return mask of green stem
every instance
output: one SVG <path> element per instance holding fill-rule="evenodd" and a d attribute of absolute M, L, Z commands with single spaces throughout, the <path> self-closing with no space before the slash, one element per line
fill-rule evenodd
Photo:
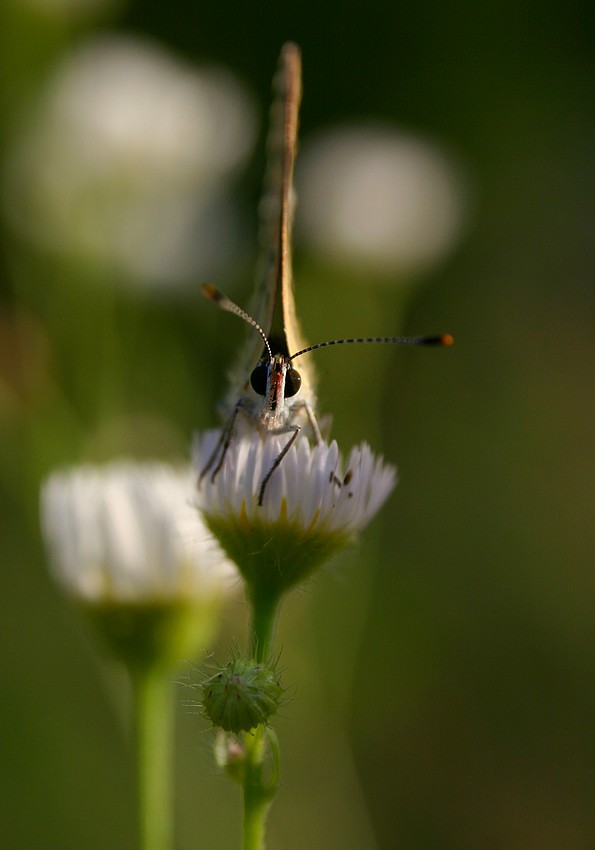
<path fill-rule="evenodd" d="M 243 789 L 244 807 L 243 842 L 243 850 L 264 850 L 266 817 L 270 801 L 263 796 L 262 779 L 262 773 L 264 750 L 264 726 L 259 726 L 252 734 L 247 733 L 245 737 L 246 755 Z"/>
<path fill-rule="evenodd" d="M 250 599 L 252 610 L 251 635 L 250 639 L 251 643 L 250 649 L 251 655 L 257 662 L 269 662 L 271 655 L 272 645 L 278 612 L 280 606 L 281 598 L 279 593 L 263 592 L 255 588 Z"/>
<path fill-rule="evenodd" d="M 265 834 L 267 814 L 278 785 L 280 760 L 277 740 L 272 730 L 261 725 L 251 733 L 246 733 L 244 737 L 246 755 L 243 788 L 244 812 L 243 835 L 243 850 L 265 850 Z M 250 641 L 251 654 L 257 662 L 267 663 L 271 656 L 274 633 L 281 597 L 279 593 L 259 592 L 255 590 L 251 596 L 252 618 Z M 264 776 L 264 761 L 268 746 L 272 762 L 271 774 L 267 780 Z"/>
<path fill-rule="evenodd" d="M 133 672 L 132 678 L 134 697 L 134 725 L 137 767 L 137 795 L 139 826 L 139 845 L 142 850 L 169 850 L 172 846 L 172 728 L 173 701 L 170 682 L 163 668 L 147 668 Z"/>
<path fill-rule="evenodd" d="M 243 850 L 265 850 L 265 832 L 267 815 L 278 786 L 280 771 L 280 757 L 277 739 L 272 729 L 261 725 L 251 734 L 246 734 L 245 741 L 246 752 L 245 775 L 243 787 L 244 803 Z M 271 756 L 271 772 L 267 781 L 264 777 L 264 760 L 266 744 Z"/>

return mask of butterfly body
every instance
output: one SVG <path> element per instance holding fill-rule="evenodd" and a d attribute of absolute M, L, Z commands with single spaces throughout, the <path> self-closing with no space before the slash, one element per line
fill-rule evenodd
<path fill-rule="evenodd" d="M 232 436 L 255 428 L 263 437 L 271 433 L 288 433 L 288 442 L 281 456 L 287 452 L 303 427 L 316 442 L 322 438 L 315 417 L 314 373 L 307 360 L 297 370 L 290 361 L 291 355 L 306 346 L 297 320 L 292 281 L 291 256 L 291 234 L 293 214 L 293 173 L 297 142 L 298 114 L 301 97 L 301 57 L 296 45 L 289 43 L 283 47 L 275 80 L 264 190 L 260 210 L 260 233 L 261 255 L 256 287 L 249 314 L 242 311 L 214 287 L 203 287 L 203 292 L 223 308 L 240 315 L 259 330 L 260 338 L 251 328 L 245 345 L 230 376 L 230 388 L 222 404 L 222 411 L 226 420 L 219 445 L 203 474 L 208 471 L 215 475 L 220 467 Z"/>
<path fill-rule="evenodd" d="M 291 252 L 291 235 L 294 203 L 293 174 L 297 143 L 298 115 L 301 96 L 301 60 L 299 47 L 289 42 L 282 49 L 277 74 L 275 78 L 264 192 L 260 210 L 260 234 L 261 254 L 256 287 L 248 314 L 212 285 L 204 284 L 202 293 L 223 309 L 240 317 L 250 326 L 246 343 L 230 376 L 230 388 L 221 406 L 225 421 L 219 440 L 200 476 L 201 480 L 208 473 L 214 481 L 223 463 L 233 436 L 256 431 L 264 439 L 271 434 L 287 434 L 287 441 L 263 479 L 258 492 L 258 503 L 262 505 L 267 483 L 301 432 L 316 443 L 323 439 L 316 417 L 315 376 L 308 354 L 311 350 L 341 343 L 401 343 L 419 345 L 450 345 L 453 339 L 447 335 L 432 337 L 386 337 L 339 339 L 308 346 L 304 340 L 297 320 L 292 281 Z M 297 370 L 292 361 L 304 355 Z"/>

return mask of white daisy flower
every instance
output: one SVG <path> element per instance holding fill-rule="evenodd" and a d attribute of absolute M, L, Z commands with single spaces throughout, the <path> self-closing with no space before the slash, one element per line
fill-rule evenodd
<path fill-rule="evenodd" d="M 7 220 L 19 235 L 61 258 L 77 258 L 110 270 L 96 279 L 116 279 L 149 292 L 168 294 L 195 286 L 196 275 L 219 275 L 241 248 L 242 226 L 232 194 L 233 178 L 249 155 L 257 132 L 253 98 L 237 78 L 224 69 L 196 67 L 182 61 L 152 41 L 109 34 L 78 43 L 52 71 L 9 149 L 0 185 L 0 205 Z"/>
<path fill-rule="evenodd" d="M 357 125 L 333 129 L 304 144 L 298 168 L 297 179 L 300 202 L 297 211 L 297 224 L 309 246 L 321 256 L 334 263 L 386 273 L 387 280 L 394 281 L 396 273 L 412 274 L 432 267 L 449 253 L 460 239 L 468 217 L 470 202 L 467 179 L 460 165 L 435 143 L 391 127 Z"/>
<path fill-rule="evenodd" d="M 219 592 L 229 581 L 233 569 L 191 505 L 193 476 L 188 468 L 176 469 L 164 464 L 139 464 L 123 461 L 102 467 L 82 466 L 53 473 L 43 485 L 41 495 L 41 518 L 44 537 L 50 553 L 53 572 L 58 581 L 74 596 L 90 600 L 144 601 Z"/>
<path fill-rule="evenodd" d="M 213 477 L 209 472 L 200 480 L 198 502 L 207 525 L 219 540 L 230 557 L 237 563 L 244 578 L 251 586 L 262 583 L 281 592 L 295 584 L 356 537 L 381 507 L 396 484 L 396 469 L 374 456 L 367 444 L 352 449 L 347 464 L 343 462 L 336 442 L 312 445 L 305 439 L 297 440 L 270 477 L 260 506 L 259 493 L 262 482 L 287 442 L 287 435 L 262 435 L 255 433 L 232 439 L 220 468 Z M 196 436 L 193 457 L 198 476 L 207 465 L 221 434 L 218 429 Z"/>
<path fill-rule="evenodd" d="M 82 466 L 55 472 L 43 483 L 41 491 L 41 523 L 53 575 L 73 599 L 80 603 L 119 656 L 128 662 L 166 657 L 170 662 L 186 656 L 195 648 L 196 642 L 210 640 L 223 592 L 232 587 L 235 570 L 212 537 L 192 504 L 193 476 L 189 467 L 178 469 L 159 463 L 144 464 L 120 461 L 102 467 Z"/>

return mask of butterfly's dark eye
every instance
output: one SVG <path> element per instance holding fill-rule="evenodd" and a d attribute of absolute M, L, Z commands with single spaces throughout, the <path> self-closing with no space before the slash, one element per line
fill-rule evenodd
<path fill-rule="evenodd" d="M 286 373 L 284 393 L 284 397 L 291 397 L 297 394 L 301 386 L 301 377 L 297 369 L 289 368 Z"/>
<path fill-rule="evenodd" d="M 267 364 L 261 364 L 256 366 L 252 372 L 250 378 L 250 383 L 255 392 L 260 395 L 265 396 L 267 388 L 268 368 Z"/>

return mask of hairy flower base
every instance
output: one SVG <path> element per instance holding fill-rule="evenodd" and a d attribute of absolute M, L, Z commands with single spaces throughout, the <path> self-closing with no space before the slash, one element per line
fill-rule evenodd
<path fill-rule="evenodd" d="M 311 533 L 298 524 L 263 522 L 249 518 L 244 512 L 237 517 L 233 516 L 224 517 L 205 514 L 204 519 L 209 529 L 218 540 L 227 554 L 238 566 L 244 578 L 251 587 L 264 585 L 273 593 L 279 593 L 290 588 L 303 579 L 353 540 L 354 535 L 335 532 Z"/>
<path fill-rule="evenodd" d="M 343 464 L 336 442 L 312 445 L 304 438 L 300 438 L 278 465 L 267 484 L 262 506 L 258 499 L 262 481 L 274 466 L 288 439 L 287 435 L 262 435 L 256 431 L 246 436 L 232 439 L 219 470 L 214 477 L 207 473 L 200 482 L 198 503 L 207 525 L 236 564 L 252 589 L 265 588 L 272 594 L 279 594 L 293 586 L 354 539 L 382 505 L 394 486 L 396 474 L 394 469 L 375 457 L 366 444 L 352 450 L 347 463 Z M 199 475 L 209 462 L 220 436 L 220 431 L 211 431 L 195 439 L 194 462 Z"/>

